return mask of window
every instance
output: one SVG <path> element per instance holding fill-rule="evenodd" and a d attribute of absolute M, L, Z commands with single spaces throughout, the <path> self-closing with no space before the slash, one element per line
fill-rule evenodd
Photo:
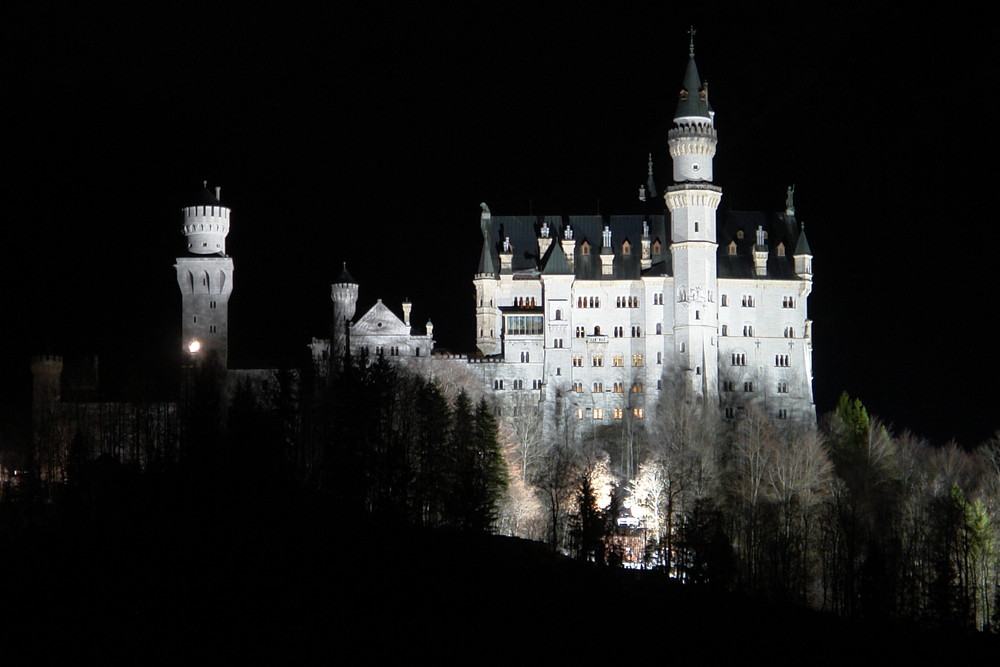
<path fill-rule="evenodd" d="M 614 327 L 613 332 L 615 338 L 619 338 L 623 337 L 623 327 L 621 326 L 618 326 Z"/>
<path fill-rule="evenodd" d="M 494 382 L 494 390 L 500 390 L 504 389 L 504 381 L 501 379 L 495 379 Z"/>
<path fill-rule="evenodd" d="M 603 383 L 601 382 L 594 382 L 592 386 L 592 393 L 603 393 Z"/>
<path fill-rule="evenodd" d="M 631 388 L 631 393 L 643 393 L 644 389 L 642 382 L 634 382 Z"/>
<path fill-rule="evenodd" d="M 535 390 L 540 390 L 542 387 L 542 380 L 540 379 L 534 379 L 536 380 L 532 380 L 532 389 Z"/>
<path fill-rule="evenodd" d="M 788 410 L 784 408 L 782 408 L 777 411 L 777 418 L 783 420 L 788 418 Z"/>
<path fill-rule="evenodd" d="M 523 390 L 524 386 L 523 385 L 523 380 L 519 379 L 515 379 L 513 382 L 513 389 L 518 390 Z"/>
<path fill-rule="evenodd" d="M 632 336 L 633 338 L 640 337 L 641 335 L 641 330 L 639 326 L 632 326 L 631 329 Z"/>
<path fill-rule="evenodd" d="M 735 417 L 735 409 L 732 407 L 726 407 L 725 410 L 725 418 L 730 419 L 736 418 Z"/>
<path fill-rule="evenodd" d="M 722 325 L 721 330 L 721 335 L 724 336 L 728 336 L 728 325 Z"/>
<path fill-rule="evenodd" d="M 751 295 L 743 295 L 742 300 L 742 306 L 750 308 L 754 307 L 754 297 Z"/>
<path fill-rule="evenodd" d="M 639 407 L 635 407 L 637 408 L 633 408 L 633 416 L 638 419 L 643 419 L 644 417 L 644 409 Z"/>
<path fill-rule="evenodd" d="M 572 363 L 574 367 L 583 367 L 583 355 L 579 354 L 575 354 L 572 358 Z"/>
<path fill-rule="evenodd" d="M 632 366 L 639 367 L 643 366 L 643 354 L 632 354 Z"/>
<path fill-rule="evenodd" d="M 617 420 L 619 420 L 623 418 L 623 412 L 622 408 L 614 408 L 613 411 L 613 418 Z"/>
<path fill-rule="evenodd" d="M 662 364 L 662 352 L 657 352 L 656 357 L 657 361 L 655 362 L 658 364 Z"/>
<path fill-rule="evenodd" d="M 217 329 L 216 325 L 210 325 L 209 330 L 210 333 L 217 333 Z"/>
<path fill-rule="evenodd" d="M 577 408 L 577 418 L 578 420 L 582 420 L 584 416 L 584 412 L 583 408 Z"/>
<path fill-rule="evenodd" d="M 657 335 L 662 335 L 662 323 L 656 323 L 655 327 L 656 325 L 655 331 Z"/>
<path fill-rule="evenodd" d="M 506 331 L 508 335 L 541 335 L 543 332 L 543 316 L 539 315 L 509 315 L 505 317 Z"/>
<path fill-rule="evenodd" d="M 601 408 L 594 408 L 592 412 L 593 418 L 595 420 L 603 420 L 604 416 L 604 410 Z"/>
<path fill-rule="evenodd" d="M 785 381 L 779 381 L 777 384 L 777 393 L 788 393 L 789 389 L 788 388 L 788 383 Z"/>
<path fill-rule="evenodd" d="M 596 355 L 592 355 L 592 366 L 597 367 L 603 367 L 603 355 L 599 354 L 594 354 Z"/>
<path fill-rule="evenodd" d="M 614 382 L 613 387 L 613 392 L 616 393 L 623 393 L 624 389 L 624 383 L 622 382 Z"/>
<path fill-rule="evenodd" d="M 721 306 L 724 307 L 728 307 L 728 295 L 724 294 L 721 297 Z"/>
<path fill-rule="evenodd" d="M 786 256 L 785 247 L 783 243 L 779 243 L 777 247 L 777 256 L 780 257 L 784 257 Z"/>
<path fill-rule="evenodd" d="M 735 256 L 737 253 L 737 247 L 735 241 L 731 241 L 729 245 L 728 246 L 728 252 L 729 256 Z"/>
<path fill-rule="evenodd" d="M 723 380 L 723 392 L 734 392 L 734 381 L 730 380 Z"/>
<path fill-rule="evenodd" d="M 662 388 L 662 380 L 658 378 L 656 388 L 657 390 L 661 390 Z"/>
<path fill-rule="evenodd" d="M 574 382 L 573 385 L 572 390 L 577 393 L 582 393 L 583 389 L 583 385 L 582 382 Z"/>
<path fill-rule="evenodd" d="M 622 248 L 622 254 L 625 255 L 630 255 L 631 253 L 631 245 L 627 240 L 623 243 Z"/>
<path fill-rule="evenodd" d="M 623 367 L 623 354 L 619 353 L 613 354 L 612 362 L 612 366 L 617 367 Z"/>
<path fill-rule="evenodd" d="M 680 353 L 684 353 L 686 351 L 686 347 L 684 342 L 681 342 L 679 345 L 679 351 Z"/>
<path fill-rule="evenodd" d="M 555 348 L 563 348 L 564 346 L 564 339 L 558 338 L 554 339 L 553 338 L 553 343 L 552 347 Z"/>
<path fill-rule="evenodd" d="M 775 366 L 780 367 L 790 367 L 790 359 L 789 355 L 785 354 L 780 354 L 775 356 Z"/>
<path fill-rule="evenodd" d="M 795 301 L 794 297 L 790 296 L 783 297 L 782 308 L 795 308 Z"/>
<path fill-rule="evenodd" d="M 752 325 L 744 325 L 743 330 L 743 336 L 748 337 L 754 337 L 754 330 Z"/>
<path fill-rule="evenodd" d="M 738 230 L 736 236 L 737 239 L 741 240 L 744 238 L 744 234 L 743 230 Z"/>
<path fill-rule="evenodd" d="M 520 354 L 520 359 L 521 363 L 529 363 L 530 361 L 530 352 L 526 351 L 522 351 Z"/>
<path fill-rule="evenodd" d="M 600 336 L 601 334 L 601 330 L 599 325 L 595 325 L 594 332 L 594 336 Z"/>
<path fill-rule="evenodd" d="M 653 296 L 653 304 L 656 305 L 662 305 L 663 303 L 663 294 L 661 293 L 654 293 Z"/>
<path fill-rule="evenodd" d="M 731 365 L 736 366 L 746 366 L 746 353 L 733 353 L 731 356 Z"/>
<path fill-rule="evenodd" d="M 794 338 L 795 336 L 794 332 L 794 328 L 789 326 L 790 327 L 785 327 L 784 332 L 784 337 L 787 338 Z"/>
<path fill-rule="evenodd" d="M 652 254 L 657 255 L 662 254 L 662 246 L 659 240 L 655 240 L 652 245 Z"/>
<path fill-rule="evenodd" d="M 754 390 L 753 382 L 751 381 L 747 381 L 743 383 L 743 391 L 746 392 L 753 392 Z"/>
<path fill-rule="evenodd" d="M 584 327 L 578 326 L 575 331 L 575 337 L 578 338 L 583 338 L 586 336 Z"/>
<path fill-rule="evenodd" d="M 562 320 L 562 313 L 561 309 L 557 309 L 555 312 L 555 320 Z"/>
<path fill-rule="evenodd" d="M 585 240 L 580 247 L 581 255 L 588 256 L 590 255 L 590 251 L 591 245 Z"/>
<path fill-rule="evenodd" d="M 212 309 L 216 309 L 217 306 L 216 301 L 211 301 L 210 304 L 210 308 Z"/>

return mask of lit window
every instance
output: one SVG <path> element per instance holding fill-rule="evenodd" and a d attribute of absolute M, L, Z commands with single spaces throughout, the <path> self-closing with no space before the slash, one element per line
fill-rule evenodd
<path fill-rule="evenodd" d="M 592 386 L 592 393 L 603 393 L 603 383 L 601 382 L 595 382 Z"/>
<path fill-rule="evenodd" d="M 577 393 L 582 393 L 583 389 L 583 385 L 582 382 L 574 382 L 573 385 L 573 391 Z"/>
<path fill-rule="evenodd" d="M 613 354 L 612 365 L 615 367 L 623 367 L 623 354 L 619 353 Z"/>
<path fill-rule="evenodd" d="M 583 367 L 583 355 L 575 354 L 572 358 L 573 366 L 576 367 Z"/>
<path fill-rule="evenodd" d="M 603 355 L 597 354 L 592 355 L 592 366 L 597 367 L 603 367 Z"/>
<path fill-rule="evenodd" d="M 601 408 L 594 408 L 592 412 L 594 420 L 603 420 L 604 416 L 604 410 Z"/>
<path fill-rule="evenodd" d="M 632 354 L 632 365 L 635 367 L 639 367 L 643 366 L 643 354 Z"/>
<path fill-rule="evenodd" d="M 637 408 L 633 408 L 633 416 L 638 419 L 643 419 L 644 417 L 644 409 L 639 407 L 635 407 Z"/>
<path fill-rule="evenodd" d="M 639 382 L 637 382 L 632 385 L 631 389 L 632 393 L 643 393 L 644 387 L 643 389 L 643 384 Z"/>
<path fill-rule="evenodd" d="M 622 408 L 614 408 L 613 411 L 613 418 L 619 420 L 623 418 L 623 412 Z"/>
<path fill-rule="evenodd" d="M 623 393 L 624 387 L 624 383 L 622 382 L 614 382 L 613 387 L 613 392 L 616 393 Z"/>
<path fill-rule="evenodd" d="M 577 416 L 578 420 L 582 420 L 584 416 L 584 412 L 583 408 L 578 408 L 577 411 Z"/>

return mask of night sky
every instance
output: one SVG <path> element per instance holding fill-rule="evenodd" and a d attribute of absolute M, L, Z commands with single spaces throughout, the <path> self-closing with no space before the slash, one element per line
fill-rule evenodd
<path fill-rule="evenodd" d="M 427 3 L 361 3 L 245 13 L 206 9 L 157 14 L 146 8 L 61 7 L 58 3 L 2 10 L 4 207 L 7 268 L 4 295 L 2 382 L 5 421 L 20 419 L 30 400 L 28 358 L 32 353 L 97 354 L 108 379 L 167 377 L 179 355 L 180 299 L 172 266 L 181 249 L 180 211 L 206 179 L 234 212 L 227 244 L 237 269 L 230 307 L 231 362 L 244 365 L 294 359 L 312 336 L 328 336 L 329 285 L 344 260 L 361 286 L 360 313 L 380 297 L 397 311 L 404 296 L 414 301 L 414 321 L 433 320 L 439 345 L 460 353 L 474 350 L 472 282 L 480 248 L 479 202 L 499 215 L 629 213 L 642 211 L 636 195 L 652 151 L 660 190 L 670 181 L 667 135 L 687 57 L 687 26 L 696 24 L 697 66 L 709 85 L 720 138 L 714 179 L 724 190 L 723 208 L 779 211 L 790 183 L 815 256 L 815 284 L 808 304 L 814 324 L 815 393 L 821 413 L 846 389 L 898 430 L 907 428 L 935 442 L 979 443 L 1000 427 L 996 405 L 1000 352 L 997 348 L 994 192 L 997 182 L 997 23 L 951 2 L 954 14 L 921 15 L 830 3 L 772 3 L 767 10 L 702 1 L 695 12 L 666 3 L 587 14 L 572 6 L 556 11 L 509 4 L 428 9 Z"/>

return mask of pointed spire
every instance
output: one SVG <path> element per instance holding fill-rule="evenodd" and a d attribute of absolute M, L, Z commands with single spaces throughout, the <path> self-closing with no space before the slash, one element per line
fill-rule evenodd
<path fill-rule="evenodd" d="M 344 260 L 342 270 L 335 284 L 357 284 L 346 268 L 346 262 Z"/>
<path fill-rule="evenodd" d="M 800 232 L 794 253 L 794 255 L 812 255 L 811 249 L 808 243 L 804 229 L 804 222 L 800 224 Z"/>
<path fill-rule="evenodd" d="M 695 62 L 694 49 L 694 35 L 696 31 L 692 26 L 689 30 L 690 37 L 689 54 L 689 59 L 685 73 L 682 90 L 680 91 L 678 107 L 673 118 L 692 117 L 698 117 L 711 118 L 710 109 L 707 98 L 707 85 L 702 82 Z"/>

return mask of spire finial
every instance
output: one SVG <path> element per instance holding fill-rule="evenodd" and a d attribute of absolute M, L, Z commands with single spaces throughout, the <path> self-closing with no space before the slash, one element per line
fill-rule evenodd
<path fill-rule="evenodd" d="M 648 175 L 651 176 L 653 175 L 653 164 L 652 155 L 650 152 L 648 155 Z"/>
<path fill-rule="evenodd" d="M 689 54 L 691 58 L 694 58 L 695 53 L 694 46 L 694 37 L 697 31 L 692 24 L 689 28 L 688 32 L 690 36 L 689 47 Z"/>

